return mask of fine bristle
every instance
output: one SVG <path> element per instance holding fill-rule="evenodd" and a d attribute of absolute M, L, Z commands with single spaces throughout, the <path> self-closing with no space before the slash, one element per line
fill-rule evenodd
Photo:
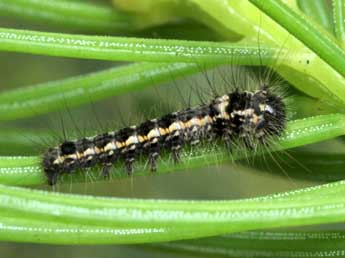
<path fill-rule="evenodd" d="M 96 166 L 101 166 L 103 175 L 108 176 L 111 166 L 118 161 L 123 162 L 128 174 L 133 173 L 135 160 L 142 155 L 148 158 L 148 164 L 153 172 L 157 169 L 156 161 L 163 150 L 169 151 L 174 161 L 178 162 L 180 158 L 180 150 L 187 145 L 194 145 L 212 139 L 222 142 L 227 146 L 231 146 L 232 141 L 242 142 L 249 150 L 252 146 L 253 142 L 268 143 L 268 139 L 274 136 L 279 136 L 285 128 L 286 120 L 286 107 L 281 97 L 269 88 L 263 85 L 259 90 L 245 91 L 241 89 L 237 89 L 229 93 L 213 99 L 208 103 L 184 110 L 167 114 L 160 118 L 148 120 L 136 126 L 127 127 L 120 130 L 106 133 L 92 137 L 71 141 L 65 141 L 55 147 L 48 149 L 43 157 L 43 167 L 48 179 L 49 184 L 55 184 L 59 176 L 65 173 L 71 173 L 78 169 L 84 169 Z"/>

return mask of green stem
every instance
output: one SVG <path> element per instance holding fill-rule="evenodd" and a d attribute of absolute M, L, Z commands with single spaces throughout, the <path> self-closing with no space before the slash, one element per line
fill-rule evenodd
<path fill-rule="evenodd" d="M 213 64 L 220 63 L 227 63 L 239 65 L 270 65 L 277 70 L 288 80 L 297 87 L 311 96 L 334 103 L 338 107 L 343 107 L 345 102 L 345 79 L 341 77 L 328 65 L 311 53 L 300 50 L 292 54 L 281 48 L 266 47 L 261 45 L 259 50 L 257 45 L 206 42 L 175 40 L 147 39 L 112 37 L 102 37 L 75 35 L 6 29 L 2 28 L 0 32 L 0 50 L 57 56 L 110 60 L 165 62 L 197 62 Z M 305 76 L 311 76 L 309 80 L 304 80 Z"/>
<path fill-rule="evenodd" d="M 271 67 L 296 87 L 307 94 L 316 98 L 322 99 L 330 103 L 339 103 L 341 108 L 344 106 L 343 101 L 335 100 L 344 94 L 344 77 L 292 35 L 268 16 L 264 15 L 261 11 L 248 1 L 216 0 L 213 1 L 211 6 L 208 1 L 200 0 L 183 1 L 186 2 L 186 12 L 191 14 L 198 13 L 198 20 L 207 25 L 223 27 L 221 31 L 232 30 L 245 38 L 240 43 L 260 46 L 271 46 L 282 49 L 287 49 L 286 59 L 278 62 Z M 296 54 L 301 57 L 302 52 L 305 57 L 300 59 L 292 57 Z M 292 19 L 287 21 L 293 23 L 296 21 Z M 261 1 L 263 5 L 269 1 Z M 338 58 L 340 63 L 344 59 Z M 154 3 L 155 1 L 145 0 Z M 308 33 L 304 35 L 308 37 Z M 231 37 L 232 33 L 228 35 Z M 165 0 L 170 2 L 171 0 Z"/>
<path fill-rule="evenodd" d="M 305 14 L 311 17 L 328 31 L 333 34 L 333 29 L 332 20 L 329 14 L 329 9 L 327 5 L 325 0 L 298 0 L 298 5 Z"/>
<path fill-rule="evenodd" d="M 295 12 L 279 0 L 267 0 L 263 1 L 257 0 L 248 0 L 268 15 L 282 26 L 316 53 L 342 75 L 345 76 L 345 52 L 330 38 L 326 34 L 321 32 L 306 18 Z"/>
<path fill-rule="evenodd" d="M 0 28 L 0 50 L 55 56 L 59 56 L 79 58 L 115 61 L 139 61 L 162 62 L 196 62 L 219 63 L 226 63 L 247 64 L 251 61 L 255 64 L 259 64 L 259 56 L 263 64 L 266 64 L 274 59 L 277 54 L 276 49 L 272 48 L 261 48 L 259 53 L 257 46 L 252 46 L 236 45 L 225 43 L 178 40 L 148 39 L 121 37 L 107 37 L 78 35 L 30 31 Z"/>
<path fill-rule="evenodd" d="M 324 223 L 344 222 L 343 216 L 345 212 L 344 201 L 345 187 L 343 182 L 330 184 L 296 191 L 258 198 L 236 201 L 182 201 L 106 198 L 50 193 L 0 185 L 0 208 L 1 212 L 0 239 L 4 241 L 13 241 L 60 244 L 94 244 L 135 243 L 156 242 L 195 238 L 249 230 L 287 226 L 308 225 Z"/>
<path fill-rule="evenodd" d="M 179 63 L 139 63 L 111 69 L 103 71 L 52 82 L 44 83 L 25 88 L 4 92 L 0 96 L 0 120 L 10 120 L 39 115 L 61 109 L 68 101 L 69 107 L 77 106 L 82 104 L 89 103 L 112 96 L 135 90 L 153 86 L 158 83 L 171 80 L 183 75 L 194 73 L 200 69 L 197 65 L 193 64 Z M 204 67 L 210 67 L 213 65 L 207 65 Z"/>
<path fill-rule="evenodd" d="M 0 15 L 18 18 L 36 22 L 42 24 L 54 25 L 61 28 L 66 28 L 70 30 L 78 30 L 86 32 L 104 32 L 113 33 L 134 31 L 135 27 L 133 18 L 120 12 L 113 8 L 100 6 L 79 2 L 67 1 L 61 0 L 57 1 L 41 0 L 0 0 Z"/>
<path fill-rule="evenodd" d="M 333 21 L 335 29 L 335 33 L 339 43 L 344 49 L 345 45 L 345 1 L 343 0 L 334 0 L 332 1 L 333 7 Z"/>
<path fill-rule="evenodd" d="M 167 250 L 189 252 L 197 257 L 199 255 L 205 256 L 205 254 L 214 256 L 223 255 L 227 257 L 241 258 L 264 257 L 274 257 L 278 258 L 297 257 L 305 258 L 310 257 L 340 257 L 343 252 L 344 240 L 345 235 L 342 231 L 334 230 L 326 230 L 314 231 L 310 230 L 296 231 L 283 231 L 278 230 L 274 231 L 254 231 L 237 233 L 209 238 L 191 240 L 157 244 L 152 246 L 163 250 L 163 252 Z"/>

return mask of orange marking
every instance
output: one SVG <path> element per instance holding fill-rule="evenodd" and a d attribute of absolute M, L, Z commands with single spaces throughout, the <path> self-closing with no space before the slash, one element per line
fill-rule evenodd
<path fill-rule="evenodd" d="M 170 132 L 168 128 L 164 129 L 166 128 L 159 128 L 160 135 L 162 136 L 166 134 L 169 134 Z"/>
<path fill-rule="evenodd" d="M 139 141 L 138 137 L 135 135 L 130 136 L 126 141 L 125 144 L 127 146 L 138 143 Z"/>
<path fill-rule="evenodd" d="M 102 148 L 99 148 L 95 146 L 94 149 L 95 153 L 98 154 L 104 151 L 103 150 Z"/>
<path fill-rule="evenodd" d="M 141 135 L 138 136 L 139 142 L 143 143 L 141 142 L 144 142 L 148 140 L 146 135 L 141 136 Z"/>
<path fill-rule="evenodd" d="M 147 139 L 149 140 L 153 138 L 159 137 L 161 135 L 160 132 L 159 128 L 155 128 L 151 130 L 150 130 L 148 134 L 147 135 Z"/>
<path fill-rule="evenodd" d="M 83 153 L 77 152 L 76 151 L 76 155 L 77 159 L 80 159 L 84 156 Z"/>
<path fill-rule="evenodd" d="M 120 142 L 116 141 L 115 144 L 117 148 L 121 148 L 125 146 L 125 143 L 124 142 Z"/>

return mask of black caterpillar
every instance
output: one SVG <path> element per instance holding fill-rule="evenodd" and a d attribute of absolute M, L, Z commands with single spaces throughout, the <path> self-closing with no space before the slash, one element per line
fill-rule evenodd
<path fill-rule="evenodd" d="M 180 149 L 187 144 L 194 145 L 204 140 L 211 139 L 217 139 L 224 142 L 228 147 L 233 140 L 243 141 L 245 146 L 250 148 L 254 140 L 264 144 L 268 143 L 267 139 L 272 136 L 279 136 L 284 129 L 286 122 L 286 109 L 282 98 L 275 94 L 267 87 L 263 86 L 258 90 L 253 92 L 236 90 L 228 94 L 213 99 L 210 103 L 165 115 L 158 119 L 149 120 L 137 126 L 128 127 L 117 131 L 109 132 L 92 137 L 71 141 L 66 141 L 58 146 L 48 149 L 43 157 L 43 167 L 50 185 L 55 185 L 60 174 L 73 172 L 78 169 L 88 168 L 100 165 L 104 176 L 109 175 L 111 165 L 122 159 L 129 174 L 133 172 L 133 163 L 139 155 L 147 155 L 151 171 L 156 171 L 156 162 L 163 149 L 170 151 L 174 161 L 178 162 L 180 158 Z"/>

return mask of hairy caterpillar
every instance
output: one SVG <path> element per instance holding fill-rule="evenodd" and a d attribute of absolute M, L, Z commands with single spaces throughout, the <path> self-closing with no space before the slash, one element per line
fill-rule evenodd
<path fill-rule="evenodd" d="M 111 166 L 123 163 L 129 175 L 134 171 L 133 164 L 140 155 L 147 157 L 150 168 L 153 172 L 157 169 L 156 162 L 161 151 L 165 150 L 171 153 L 172 159 L 177 163 L 180 159 L 180 150 L 187 145 L 196 145 L 202 142 L 211 140 L 221 144 L 225 144 L 231 151 L 233 142 L 240 141 L 246 149 L 254 148 L 258 144 L 268 145 L 270 137 L 280 135 L 285 128 L 286 120 L 286 107 L 282 98 L 276 90 L 265 83 L 252 86 L 252 90 L 245 90 L 240 87 L 236 87 L 224 95 L 215 96 L 206 103 L 180 111 L 169 113 L 158 118 L 148 120 L 136 126 L 126 127 L 120 130 L 107 132 L 95 136 L 74 140 L 67 140 L 54 147 L 49 148 L 43 155 L 42 164 L 49 184 L 54 185 L 61 174 L 74 172 L 79 169 L 85 169 L 96 166 L 101 166 L 103 175 L 108 176 Z"/>

